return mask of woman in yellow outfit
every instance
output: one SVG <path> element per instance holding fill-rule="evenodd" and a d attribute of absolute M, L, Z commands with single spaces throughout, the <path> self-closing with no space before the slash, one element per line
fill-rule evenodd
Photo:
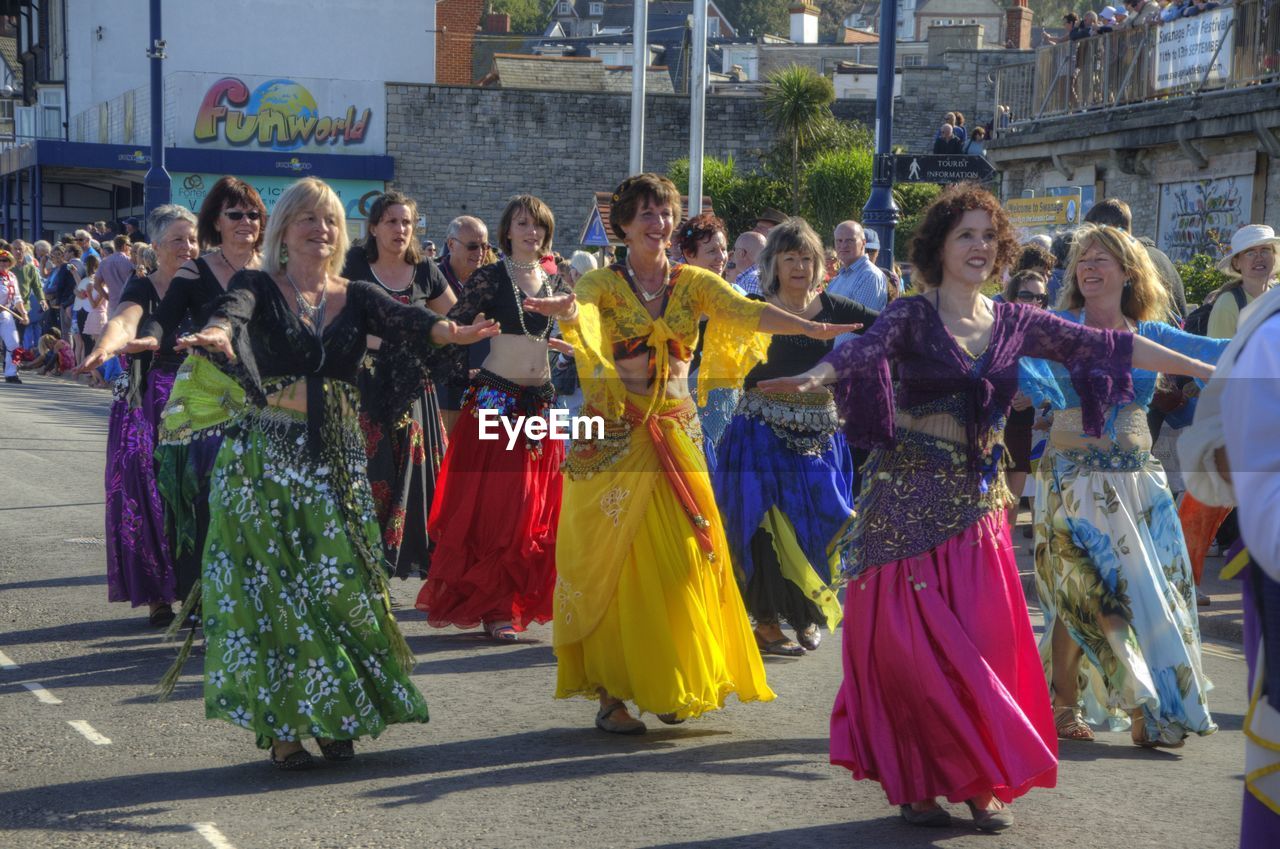
<path fill-rule="evenodd" d="M 609 226 L 628 248 L 626 261 L 582 276 L 573 295 L 525 300 L 525 309 L 559 317 L 564 339 L 572 345 L 584 395 L 584 413 L 605 419 L 604 437 L 575 441 L 569 453 L 556 555 L 557 567 L 553 640 L 558 662 L 557 697 L 599 697 L 596 726 L 611 733 L 642 734 L 646 726 L 627 711 L 626 699 L 670 725 L 721 707 L 730 692 L 745 701 L 773 699 L 738 587 L 707 472 L 696 408 L 687 391 L 687 376 L 701 316 L 709 316 L 698 393 L 703 403 L 710 388 L 737 386 L 750 368 L 764 359 L 770 333 L 800 334 L 826 340 L 861 326 L 819 324 L 739 295 L 717 274 L 686 265 L 670 268 L 666 252 L 681 211 L 680 193 L 668 179 L 651 173 L 624 180 L 612 197 Z"/>

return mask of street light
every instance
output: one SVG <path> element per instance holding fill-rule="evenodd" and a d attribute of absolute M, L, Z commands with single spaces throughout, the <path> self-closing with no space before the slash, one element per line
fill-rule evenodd
<path fill-rule="evenodd" d="M 151 131 L 151 158 L 150 167 L 144 179 L 144 211 L 147 216 L 157 207 L 171 202 L 171 179 L 164 165 L 163 130 L 163 90 L 162 63 L 165 58 L 166 42 L 161 36 L 161 0 L 150 0 L 150 26 L 151 46 L 146 55 L 150 61 Z"/>

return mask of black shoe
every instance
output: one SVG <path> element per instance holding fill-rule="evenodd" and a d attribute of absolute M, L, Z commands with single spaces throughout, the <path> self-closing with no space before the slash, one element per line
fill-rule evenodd
<path fill-rule="evenodd" d="M 176 616 L 171 606 L 163 606 L 150 613 L 149 618 L 149 624 L 156 627 L 167 627 L 173 622 Z"/>
<path fill-rule="evenodd" d="M 817 649 L 821 643 L 822 637 L 818 624 L 811 624 L 797 633 L 796 640 L 807 651 L 813 651 Z"/>
<path fill-rule="evenodd" d="M 5 382 L 11 384 L 21 384 L 22 382 L 20 378 L 16 375 L 5 378 Z"/>
<path fill-rule="evenodd" d="M 349 761 L 354 758 L 354 746 L 352 740 L 332 740 L 326 743 L 317 740 L 318 745 L 325 760 L 334 762 Z"/>
<path fill-rule="evenodd" d="M 310 770 L 316 766 L 315 760 L 306 749 L 300 749 L 281 759 L 277 759 L 273 747 L 270 751 L 270 762 L 276 768 L 283 771 L 297 771 Z"/>

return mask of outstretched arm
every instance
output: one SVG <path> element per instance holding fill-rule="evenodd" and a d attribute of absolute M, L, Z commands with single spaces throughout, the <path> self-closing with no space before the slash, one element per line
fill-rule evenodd
<path fill-rule="evenodd" d="M 1167 374 L 1183 375 L 1204 380 L 1211 378 L 1214 372 L 1213 366 L 1196 359 L 1186 356 L 1145 338 L 1134 334 L 1132 362 L 1135 368 Z"/>

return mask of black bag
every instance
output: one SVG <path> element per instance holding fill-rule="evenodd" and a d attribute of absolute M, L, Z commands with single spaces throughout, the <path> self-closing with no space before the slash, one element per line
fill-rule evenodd
<path fill-rule="evenodd" d="M 1216 301 L 1215 297 L 1213 300 L 1208 300 L 1190 313 L 1184 321 L 1183 328 L 1186 332 L 1202 336 L 1207 336 L 1208 323 L 1210 314 Z M 1228 290 L 1235 298 L 1238 309 L 1243 310 L 1248 302 L 1242 287 L 1238 286 Z"/>
<path fill-rule="evenodd" d="M 557 396 L 563 397 L 572 395 L 577 391 L 579 384 L 577 371 L 573 358 L 557 353 L 555 362 L 552 368 L 551 377 L 551 382 Z"/>

